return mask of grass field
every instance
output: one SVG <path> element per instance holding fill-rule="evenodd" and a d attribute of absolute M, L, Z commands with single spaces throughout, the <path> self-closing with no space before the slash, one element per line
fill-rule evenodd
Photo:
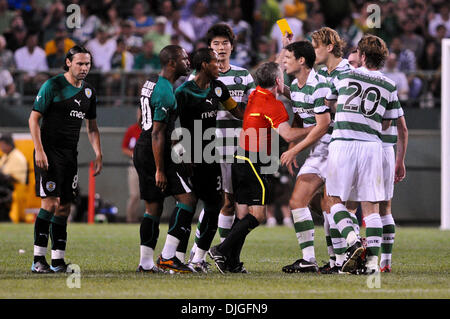
<path fill-rule="evenodd" d="M 68 228 L 68 242 L 66 260 L 79 265 L 81 269 L 81 288 L 68 288 L 66 284 L 67 274 L 32 274 L 30 270 L 33 252 L 33 225 L 0 224 L 0 298 L 109 298 L 220 299 L 274 299 L 333 298 L 450 298 L 450 232 L 432 228 L 417 228 L 397 227 L 393 264 L 393 273 L 381 274 L 380 288 L 368 288 L 367 277 L 348 275 L 288 274 L 281 273 L 281 267 L 298 259 L 300 250 L 293 230 L 285 227 L 266 228 L 260 226 L 250 234 L 244 247 L 242 257 L 249 274 L 232 274 L 222 275 L 213 267 L 212 273 L 183 275 L 155 274 L 135 274 L 139 259 L 139 225 L 111 224 L 86 225 L 82 224 L 70 224 Z M 316 254 L 320 265 L 327 258 L 323 229 L 316 225 Z M 160 252 L 164 243 L 167 225 L 161 225 L 161 231 L 156 253 Z M 19 253 L 20 248 L 26 252 Z"/>

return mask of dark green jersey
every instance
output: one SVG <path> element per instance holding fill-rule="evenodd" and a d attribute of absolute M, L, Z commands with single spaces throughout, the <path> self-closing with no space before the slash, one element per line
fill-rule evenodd
<path fill-rule="evenodd" d="M 153 129 L 153 125 L 155 121 L 167 124 L 166 133 L 165 148 L 170 151 L 171 145 L 171 134 L 174 128 L 175 122 L 177 115 L 177 104 L 173 90 L 172 84 L 165 78 L 161 76 L 155 75 L 149 78 L 144 84 L 141 90 L 141 96 L 140 101 L 142 113 L 142 132 L 138 141 L 139 144 L 151 145 L 152 141 L 151 133 Z M 164 156 L 170 156 L 170 152 L 166 151 Z"/>
<path fill-rule="evenodd" d="M 184 83 L 178 88 L 175 93 L 178 106 L 179 106 L 180 126 L 189 130 L 191 137 L 191 150 L 195 150 L 195 143 L 202 142 L 201 147 L 202 153 L 205 146 L 211 142 L 209 139 L 213 139 L 216 134 L 215 129 L 216 128 L 218 111 L 221 109 L 229 110 L 234 108 L 237 104 L 231 97 L 227 86 L 218 80 L 212 80 L 209 87 L 204 90 L 198 87 L 195 81 L 191 80 Z M 205 134 L 206 130 L 213 128 L 209 131 L 211 136 L 207 136 L 205 140 L 202 138 Z M 195 131 L 198 130 L 197 136 Z M 190 155 L 194 155 L 193 151 Z"/>
<path fill-rule="evenodd" d="M 62 73 L 46 81 L 41 87 L 38 93 L 33 106 L 33 110 L 42 114 L 43 118 L 41 126 L 41 138 L 44 147 L 54 147 L 68 149 L 76 149 L 78 144 L 80 129 L 84 118 L 89 119 L 96 119 L 96 108 L 97 100 L 95 90 L 87 82 L 83 81 L 81 87 L 77 88 L 70 84 L 66 79 Z"/>

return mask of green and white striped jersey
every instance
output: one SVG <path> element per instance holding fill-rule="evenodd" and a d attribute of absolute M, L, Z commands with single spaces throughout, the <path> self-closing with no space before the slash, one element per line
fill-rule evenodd
<path fill-rule="evenodd" d="M 330 111 L 329 107 L 325 105 L 325 98 L 329 93 L 330 89 L 329 85 L 324 76 L 318 74 L 312 69 L 309 74 L 305 84 L 301 89 L 298 85 L 298 80 L 295 78 L 290 87 L 291 94 L 291 98 L 293 105 L 292 109 L 294 113 L 296 113 L 302 118 L 304 127 L 316 125 L 316 120 L 315 115 L 324 113 Z M 330 127 L 328 132 L 319 140 L 326 143 L 330 142 L 332 127 Z"/>
<path fill-rule="evenodd" d="M 332 140 L 352 140 L 381 142 L 383 120 L 395 120 L 403 113 L 397 95 L 397 89 L 394 81 L 391 80 L 378 71 L 371 71 L 361 66 L 360 68 L 338 75 L 337 79 L 336 88 L 338 95 L 337 106 Z"/>
<path fill-rule="evenodd" d="M 216 132 L 216 143 L 221 146 L 217 148 L 222 156 L 233 156 L 238 145 L 240 131 L 235 131 L 236 128 L 242 128 L 242 120 L 236 118 L 231 113 L 221 106 L 220 107 L 217 113 L 216 122 L 217 127 Z M 245 109 L 249 96 L 256 87 L 252 76 L 248 70 L 234 65 L 230 65 L 230 68 L 227 72 L 219 73 L 219 80 L 226 85 L 232 98 L 238 103 L 238 107 Z M 188 80 L 192 80 L 196 76 L 194 71 L 190 76 Z"/>
<path fill-rule="evenodd" d="M 349 70 L 355 69 L 349 64 L 347 59 L 342 59 L 341 61 L 331 73 L 328 73 L 328 71 L 327 67 L 322 67 L 317 73 L 325 77 L 328 83 L 330 83 L 330 92 L 326 98 L 326 99 L 331 100 L 336 100 L 337 98 L 338 93 L 335 88 L 337 82 L 337 78 L 341 73 L 351 71 Z"/>

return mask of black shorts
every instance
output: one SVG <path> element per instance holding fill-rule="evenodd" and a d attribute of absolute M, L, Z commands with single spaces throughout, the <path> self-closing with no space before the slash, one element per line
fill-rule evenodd
<path fill-rule="evenodd" d="M 139 177 L 140 198 L 149 202 L 161 202 L 167 197 L 173 195 L 188 193 L 192 192 L 192 186 L 191 186 L 186 172 L 182 170 L 182 166 L 176 164 L 169 158 L 165 158 L 165 172 L 167 180 L 167 186 L 164 192 L 157 186 L 155 177 L 156 171 L 156 166 L 151 145 L 137 144 L 134 149 L 133 161 Z"/>
<path fill-rule="evenodd" d="M 35 180 L 35 187 L 36 196 L 43 198 L 50 197 L 59 197 L 62 204 L 63 203 L 67 203 L 72 201 L 75 197 L 78 184 L 77 163 L 77 151 L 70 149 L 60 149 L 49 147 L 44 148 L 48 161 L 49 166 L 47 171 L 36 166 L 35 153 L 33 153 Z"/>
<path fill-rule="evenodd" d="M 216 163 L 205 164 L 204 162 L 200 164 L 196 164 L 193 168 L 193 175 L 191 178 L 192 185 L 197 198 L 201 199 L 205 202 L 214 204 L 221 203 L 223 199 L 222 190 L 222 180 L 220 164 Z"/>
<path fill-rule="evenodd" d="M 258 205 L 259 206 L 268 204 L 267 200 L 270 192 L 269 185 L 266 174 L 261 174 L 261 167 L 264 165 L 257 163 L 253 163 L 247 158 L 246 162 L 239 161 L 232 164 L 232 179 L 235 201 L 239 204 L 246 204 L 250 206 Z"/>

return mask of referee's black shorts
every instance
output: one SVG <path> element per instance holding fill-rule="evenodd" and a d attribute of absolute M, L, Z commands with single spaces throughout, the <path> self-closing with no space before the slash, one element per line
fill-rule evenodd
<path fill-rule="evenodd" d="M 251 156 L 235 155 L 235 161 L 232 165 L 232 179 L 235 201 L 239 204 L 245 204 L 251 206 L 259 205 L 257 206 L 267 205 L 268 196 L 270 192 L 268 180 L 266 174 L 261 174 L 261 169 L 264 165 L 256 161 L 251 162 Z"/>
<path fill-rule="evenodd" d="M 35 152 L 33 152 L 35 179 L 35 188 L 36 196 L 41 198 L 52 197 L 56 197 L 60 198 L 60 203 L 65 204 L 71 202 L 75 197 L 78 183 L 77 164 L 77 155 L 78 153 L 76 149 L 64 149 L 46 146 L 43 147 L 49 163 L 48 170 L 41 169 L 36 165 L 35 156 Z"/>
<path fill-rule="evenodd" d="M 165 168 L 165 173 L 167 180 L 167 186 L 163 192 L 160 188 L 156 186 L 156 181 L 155 177 L 156 171 L 156 166 L 152 149 L 151 144 L 141 144 L 137 143 L 134 149 L 133 162 L 138 174 L 139 179 L 140 197 L 148 202 L 161 202 L 168 196 L 193 192 L 186 172 L 182 169 L 181 165 L 175 164 L 171 159 L 166 157 L 164 162 Z"/>

